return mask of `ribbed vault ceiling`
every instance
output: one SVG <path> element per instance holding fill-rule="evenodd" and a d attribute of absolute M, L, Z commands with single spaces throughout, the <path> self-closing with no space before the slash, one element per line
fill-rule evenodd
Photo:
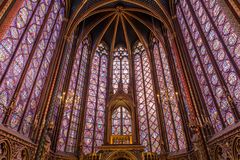
<path fill-rule="evenodd" d="M 110 47 L 111 52 L 118 45 L 123 45 L 130 51 L 134 43 L 139 40 L 143 43 L 146 48 L 148 48 L 148 44 L 149 36 L 151 32 L 157 37 L 161 37 L 161 28 L 163 25 L 171 29 L 171 24 L 170 15 L 168 7 L 169 6 L 168 1 L 150 0 L 76 0 L 72 2 L 72 12 L 69 18 L 68 33 L 69 36 L 78 26 L 80 29 L 80 33 L 83 33 L 82 39 L 86 36 L 90 34 L 92 38 L 93 48 L 94 51 L 96 47 L 101 41 L 105 41 Z"/>

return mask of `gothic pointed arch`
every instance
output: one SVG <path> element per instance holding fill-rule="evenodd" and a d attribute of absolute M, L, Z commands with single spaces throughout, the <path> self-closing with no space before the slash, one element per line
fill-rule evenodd
<path fill-rule="evenodd" d="M 126 93 L 122 90 L 118 90 L 115 94 L 111 96 L 109 100 L 106 108 L 107 112 L 107 135 L 106 133 L 107 142 L 105 143 L 109 144 L 113 143 L 112 140 L 113 136 L 123 136 L 121 135 L 128 136 L 131 140 L 131 141 L 125 143 L 128 144 L 132 144 L 137 142 L 137 136 L 136 132 L 137 128 L 136 121 L 136 106 L 133 101 L 132 96 Z"/>

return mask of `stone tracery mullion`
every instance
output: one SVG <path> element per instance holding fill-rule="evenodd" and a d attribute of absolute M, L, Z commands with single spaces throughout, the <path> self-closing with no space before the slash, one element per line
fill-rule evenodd
<path fill-rule="evenodd" d="M 16 52 L 11 63 L 9 63 L 10 68 L 9 69 L 4 78 L 2 82 L 3 82 L 1 88 L 1 92 L 7 92 L 9 97 L 8 97 L 11 102 L 11 107 L 15 109 L 17 108 L 14 103 L 19 93 L 19 91 L 23 83 L 22 83 L 24 79 L 26 76 L 26 72 L 28 69 L 34 55 L 35 49 L 36 49 L 36 45 L 39 41 L 39 39 L 42 34 L 43 29 L 45 25 L 47 18 L 48 17 L 53 4 L 53 2 L 46 1 L 46 2 L 42 1 L 38 6 L 36 10 L 36 13 L 32 16 L 35 18 L 31 19 L 30 26 L 29 30 L 23 36 L 23 37 L 22 41 L 17 44 L 19 44 L 15 51 Z M 10 81 L 14 82 L 12 86 L 10 88 L 7 84 L 6 86 L 6 81 Z M 16 122 L 20 119 L 22 118 L 17 115 L 15 115 Z M 5 118 L 5 122 L 3 123 L 8 123 L 9 117 L 7 116 Z M 14 128 L 12 124 L 11 128 L 17 129 L 16 124 L 15 122 L 14 126 Z M 40 33 L 34 33 L 35 31 Z M 12 110 L 11 108 L 8 109 Z M 43 25 L 40 24 L 43 23 Z"/>
<path fill-rule="evenodd" d="M 33 92 L 37 90 L 37 86 L 40 81 L 39 79 L 40 79 L 43 74 L 40 74 L 42 70 L 43 73 L 44 67 L 45 66 L 48 64 L 46 63 L 47 59 L 49 59 L 48 66 L 50 62 L 50 59 L 53 55 L 53 51 L 49 53 L 49 51 L 47 54 L 47 51 L 51 50 L 48 48 L 52 48 L 50 46 L 51 42 L 53 42 L 54 41 L 56 45 L 56 41 L 52 39 L 54 39 L 54 29 L 58 29 L 57 31 L 60 31 L 59 28 L 57 27 L 56 26 L 58 19 L 59 21 L 60 11 L 60 6 L 59 9 L 55 18 L 54 25 L 52 27 L 50 37 L 48 37 L 48 39 L 46 47 L 44 51 L 44 54 L 37 72 L 36 77 L 34 81 L 34 83 L 32 87 L 31 92 L 29 96 L 28 100 L 26 104 L 26 110 L 28 106 L 32 101 L 33 97 L 36 96 Z M 23 114 L 22 118 L 25 118 L 20 122 L 25 123 L 29 123 L 29 119 L 28 121 L 26 120 L 30 113 L 29 109 L 25 111 L 27 112 Z M 19 129 L 21 128 L 21 124 L 20 123 Z M 25 85 L 30 85 L 29 83 Z M 31 64 L 33 63 L 35 62 L 31 62 Z M 24 126 L 27 124 L 23 125 Z M 53 18 L 54 20 L 54 17 Z M 26 114 L 28 115 L 25 115 Z"/>
<path fill-rule="evenodd" d="M 196 43 L 196 48 L 197 46 L 198 53 L 201 53 L 201 56 L 199 55 L 201 61 L 203 62 L 204 66 L 204 70 L 206 70 L 208 74 L 207 73 L 208 80 L 212 83 L 210 83 L 215 96 L 218 103 L 221 108 L 221 112 L 223 117 L 226 124 L 227 125 L 232 124 L 234 118 L 231 110 L 228 110 L 231 108 L 229 103 L 227 99 L 227 96 L 223 93 L 221 92 L 224 92 L 224 89 L 216 72 L 215 68 L 210 60 L 209 55 L 206 50 L 205 45 L 202 41 L 202 38 L 201 38 L 197 27 L 193 21 L 193 18 L 192 18 L 189 10 L 188 9 L 186 3 L 183 8 L 185 8 L 183 10 L 188 17 L 186 17 L 190 20 L 186 21 L 189 26 L 191 32 Z M 227 107 L 223 107 L 223 105 L 225 106 Z M 212 81 L 212 82 L 210 81 L 211 79 Z M 222 97 L 221 99 L 219 98 Z"/>
<path fill-rule="evenodd" d="M 235 63 L 232 59 L 232 58 L 225 45 L 225 43 L 222 43 L 222 40 L 216 27 L 212 21 L 211 22 L 212 19 L 208 16 L 207 12 L 204 8 L 203 3 L 202 5 L 200 1 L 197 1 L 194 6 L 192 0 L 191 0 L 192 4 L 192 7 L 197 14 L 195 14 L 199 21 L 200 25 L 205 36 L 211 49 L 213 55 L 220 71 L 221 71 L 223 81 L 224 81 L 227 88 L 225 92 L 227 92 L 228 96 L 232 96 L 234 103 L 233 101 L 234 108 L 236 104 L 240 103 L 240 97 L 235 97 L 234 94 L 236 92 L 235 87 L 240 89 L 240 81 L 239 68 L 237 68 Z M 230 45 L 235 44 L 237 40 L 237 36 L 238 35 L 234 34 L 230 37 L 231 39 L 226 44 L 228 43 Z M 239 114 L 235 110 L 234 113 L 237 119 L 238 117 L 239 119 Z M 238 60 L 234 54 L 233 57 L 234 57 L 236 62 L 238 62 L 240 58 Z M 240 45 L 240 40 L 239 43 Z M 239 110 L 240 112 L 240 107 Z"/>
<path fill-rule="evenodd" d="M 168 139 L 169 142 L 172 146 L 169 146 L 170 150 L 170 151 L 174 151 L 179 150 L 178 140 L 176 131 L 176 127 L 174 123 L 174 119 L 173 117 L 171 104 L 169 96 L 168 86 L 166 82 L 166 76 L 164 71 L 163 60 L 162 61 L 160 46 L 158 44 L 154 44 L 157 46 L 157 50 L 156 55 L 157 54 L 155 58 L 159 58 L 158 62 L 160 62 L 159 66 L 158 67 L 159 71 L 161 68 L 162 74 L 162 78 L 159 74 L 158 77 L 159 84 L 161 81 L 163 86 L 160 85 L 160 95 L 163 102 L 163 103 L 166 102 L 167 107 L 165 107 L 164 106 L 163 111 L 164 109 L 166 114 L 168 112 L 170 115 L 169 119 L 170 117 L 171 121 L 170 119 L 171 124 L 169 125 L 173 126 L 168 128 L 168 129 L 172 128 L 172 131 L 174 134 L 175 135 L 171 138 L 170 130 L 167 131 Z M 164 115 L 165 123 L 168 124 L 168 120 L 167 115 Z M 174 136 L 175 139 L 174 141 L 173 139 L 173 144 L 171 144 L 171 141 Z M 175 143 L 176 141 L 176 146 L 173 146 Z M 162 81 L 163 79 L 163 83 Z"/>
<path fill-rule="evenodd" d="M 197 5 L 193 7 L 191 4 L 191 2 L 187 1 L 187 5 L 184 10 L 184 11 L 193 13 L 188 15 L 191 18 L 193 26 L 195 27 L 197 35 L 196 33 L 194 37 L 198 43 L 198 45 L 202 45 L 201 50 L 202 54 L 206 53 L 208 55 L 208 59 L 204 59 L 206 64 L 209 60 L 212 64 L 214 69 L 219 80 L 220 85 L 222 86 L 223 91 L 226 96 L 226 100 L 228 104 L 229 104 L 233 114 L 234 118 L 232 121 L 238 121 L 239 117 L 239 114 L 236 108 L 235 98 L 235 100 L 232 100 L 232 96 L 229 91 L 232 91 L 232 88 L 229 83 L 226 82 L 229 82 L 224 80 L 227 75 L 226 71 L 229 70 L 233 72 L 233 68 L 231 63 L 227 63 L 228 62 L 229 62 L 228 58 L 226 57 L 225 62 L 227 65 L 226 67 L 222 66 L 223 61 L 220 61 L 219 56 L 221 56 L 225 54 L 225 53 L 222 49 L 221 51 L 222 45 L 217 38 L 216 40 L 216 34 L 214 29 L 211 30 L 212 26 L 207 24 L 203 30 L 203 26 L 201 23 L 206 21 L 206 19 L 205 18 L 199 19 L 197 14 L 195 13 L 194 12 L 194 8 L 199 7 L 201 7 Z M 236 76 L 235 79 L 237 78 Z"/>
<path fill-rule="evenodd" d="M 210 117 L 212 121 L 214 124 L 214 128 L 217 130 L 221 129 L 226 126 L 222 116 L 222 112 L 219 108 L 220 104 L 219 101 L 216 100 L 213 90 L 211 89 L 212 87 L 211 83 L 208 81 L 208 77 L 206 72 L 204 68 L 204 65 L 201 60 L 199 52 L 195 43 L 194 42 L 193 36 L 190 33 L 190 28 L 186 25 L 187 23 L 185 18 L 182 14 L 182 9 L 181 12 L 179 7 L 178 9 L 179 15 L 183 16 L 182 17 L 182 19 L 180 21 L 183 27 L 182 26 L 182 30 L 185 36 L 189 38 L 186 41 L 187 45 L 188 43 L 188 48 L 190 55 L 191 58 L 193 62 L 193 64 L 197 69 L 197 71 L 195 71 L 201 85 L 206 86 L 205 88 L 200 87 L 204 96 L 204 98 L 208 106 L 208 111 L 210 115 L 215 113 L 218 112 L 218 115 L 213 118 L 212 116 Z M 210 101 L 208 100 L 209 95 L 213 99 Z M 203 90 L 208 90 L 210 91 L 210 95 L 209 94 L 209 93 L 205 91 Z M 221 123 L 221 124 L 219 123 L 220 121 Z M 212 109 L 212 113 L 211 111 Z"/>
<path fill-rule="evenodd" d="M 4 62 L 6 66 L 2 69 L 0 71 L 1 75 L 0 80 L 0 84 L 1 84 L 6 73 L 9 68 L 9 64 L 10 65 L 12 61 L 16 51 L 18 48 L 20 43 L 18 43 L 19 40 L 20 42 L 23 38 L 29 27 L 30 23 L 32 20 L 39 5 L 40 1 L 36 2 L 29 2 L 25 1 L 20 9 L 18 13 L 19 15 L 19 17 L 14 20 L 12 25 L 10 26 L 12 30 L 8 30 L 3 39 L 0 43 L 1 43 L 1 51 L 5 53 L 8 52 L 9 55 L 5 60 L 1 66 L 2 67 L 4 66 Z M 27 18 L 26 16 L 25 18 L 26 14 L 25 12 L 29 12 L 31 14 L 27 14 Z M 17 25 L 18 28 L 14 28 L 16 27 L 13 25 Z M 4 45 L 8 43 L 11 45 Z M 9 59 L 10 60 L 6 60 L 8 57 Z M 13 40 L 9 40 L 13 38 Z M 18 25 L 16 24 L 19 23 Z"/>

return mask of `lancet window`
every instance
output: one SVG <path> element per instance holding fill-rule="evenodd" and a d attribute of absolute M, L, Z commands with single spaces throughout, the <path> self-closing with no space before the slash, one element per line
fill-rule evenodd
<path fill-rule="evenodd" d="M 0 41 L 0 103 L 2 104 L 0 108 L 0 123 L 6 123 L 11 128 L 28 137 L 35 119 L 40 117 L 35 113 L 40 113 L 42 109 L 39 103 L 42 91 L 45 85 L 52 59 L 53 59 L 63 20 L 64 12 L 63 4 L 58 0 L 43 0 L 39 1 L 33 0 L 25 0 L 22 4 L 11 24 L 3 37 Z M 9 116 L 5 114 L 7 110 L 11 111 Z"/>
<path fill-rule="evenodd" d="M 108 71 L 107 73 L 108 63 L 108 51 L 109 53 L 107 46 L 103 42 L 98 45 L 98 46 L 94 55 L 92 62 L 91 72 L 88 91 L 88 95 L 86 107 L 85 123 L 83 149 L 84 153 L 89 153 L 97 151 L 97 147 L 103 144 L 104 133 L 105 121 L 105 115 L 106 97 L 107 77 Z"/>
<path fill-rule="evenodd" d="M 239 63 L 240 43 L 239 34 L 234 26 L 234 20 L 229 18 L 229 17 L 219 0 L 208 1 L 206 0 L 192 0 L 188 1 L 184 0 L 177 5 L 177 15 L 185 41 L 194 70 L 200 85 L 201 91 L 205 101 L 210 118 L 211 123 L 216 132 L 234 123 L 238 117 L 240 105 L 239 101 L 240 99 Z"/>
<path fill-rule="evenodd" d="M 154 96 L 153 79 L 152 79 L 150 63 L 147 53 L 142 43 L 138 42 L 137 42 L 134 47 L 133 53 L 134 55 L 134 71 L 136 83 L 136 95 L 137 101 L 138 115 L 139 127 L 140 141 L 143 146 L 145 146 L 147 151 L 160 153 L 160 132 L 157 114 L 156 103 Z"/>
<path fill-rule="evenodd" d="M 115 49 L 113 57 L 113 88 L 114 94 L 117 91 L 120 80 L 123 85 L 123 89 L 126 93 L 128 92 L 129 78 L 129 65 L 128 54 L 127 49 L 121 46 L 119 46 L 119 47 Z"/>

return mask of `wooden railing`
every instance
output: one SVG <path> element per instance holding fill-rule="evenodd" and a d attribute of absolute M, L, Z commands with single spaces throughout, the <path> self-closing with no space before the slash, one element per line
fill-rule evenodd
<path fill-rule="evenodd" d="M 110 143 L 113 144 L 132 144 L 132 135 L 113 135 L 112 134 Z"/>

